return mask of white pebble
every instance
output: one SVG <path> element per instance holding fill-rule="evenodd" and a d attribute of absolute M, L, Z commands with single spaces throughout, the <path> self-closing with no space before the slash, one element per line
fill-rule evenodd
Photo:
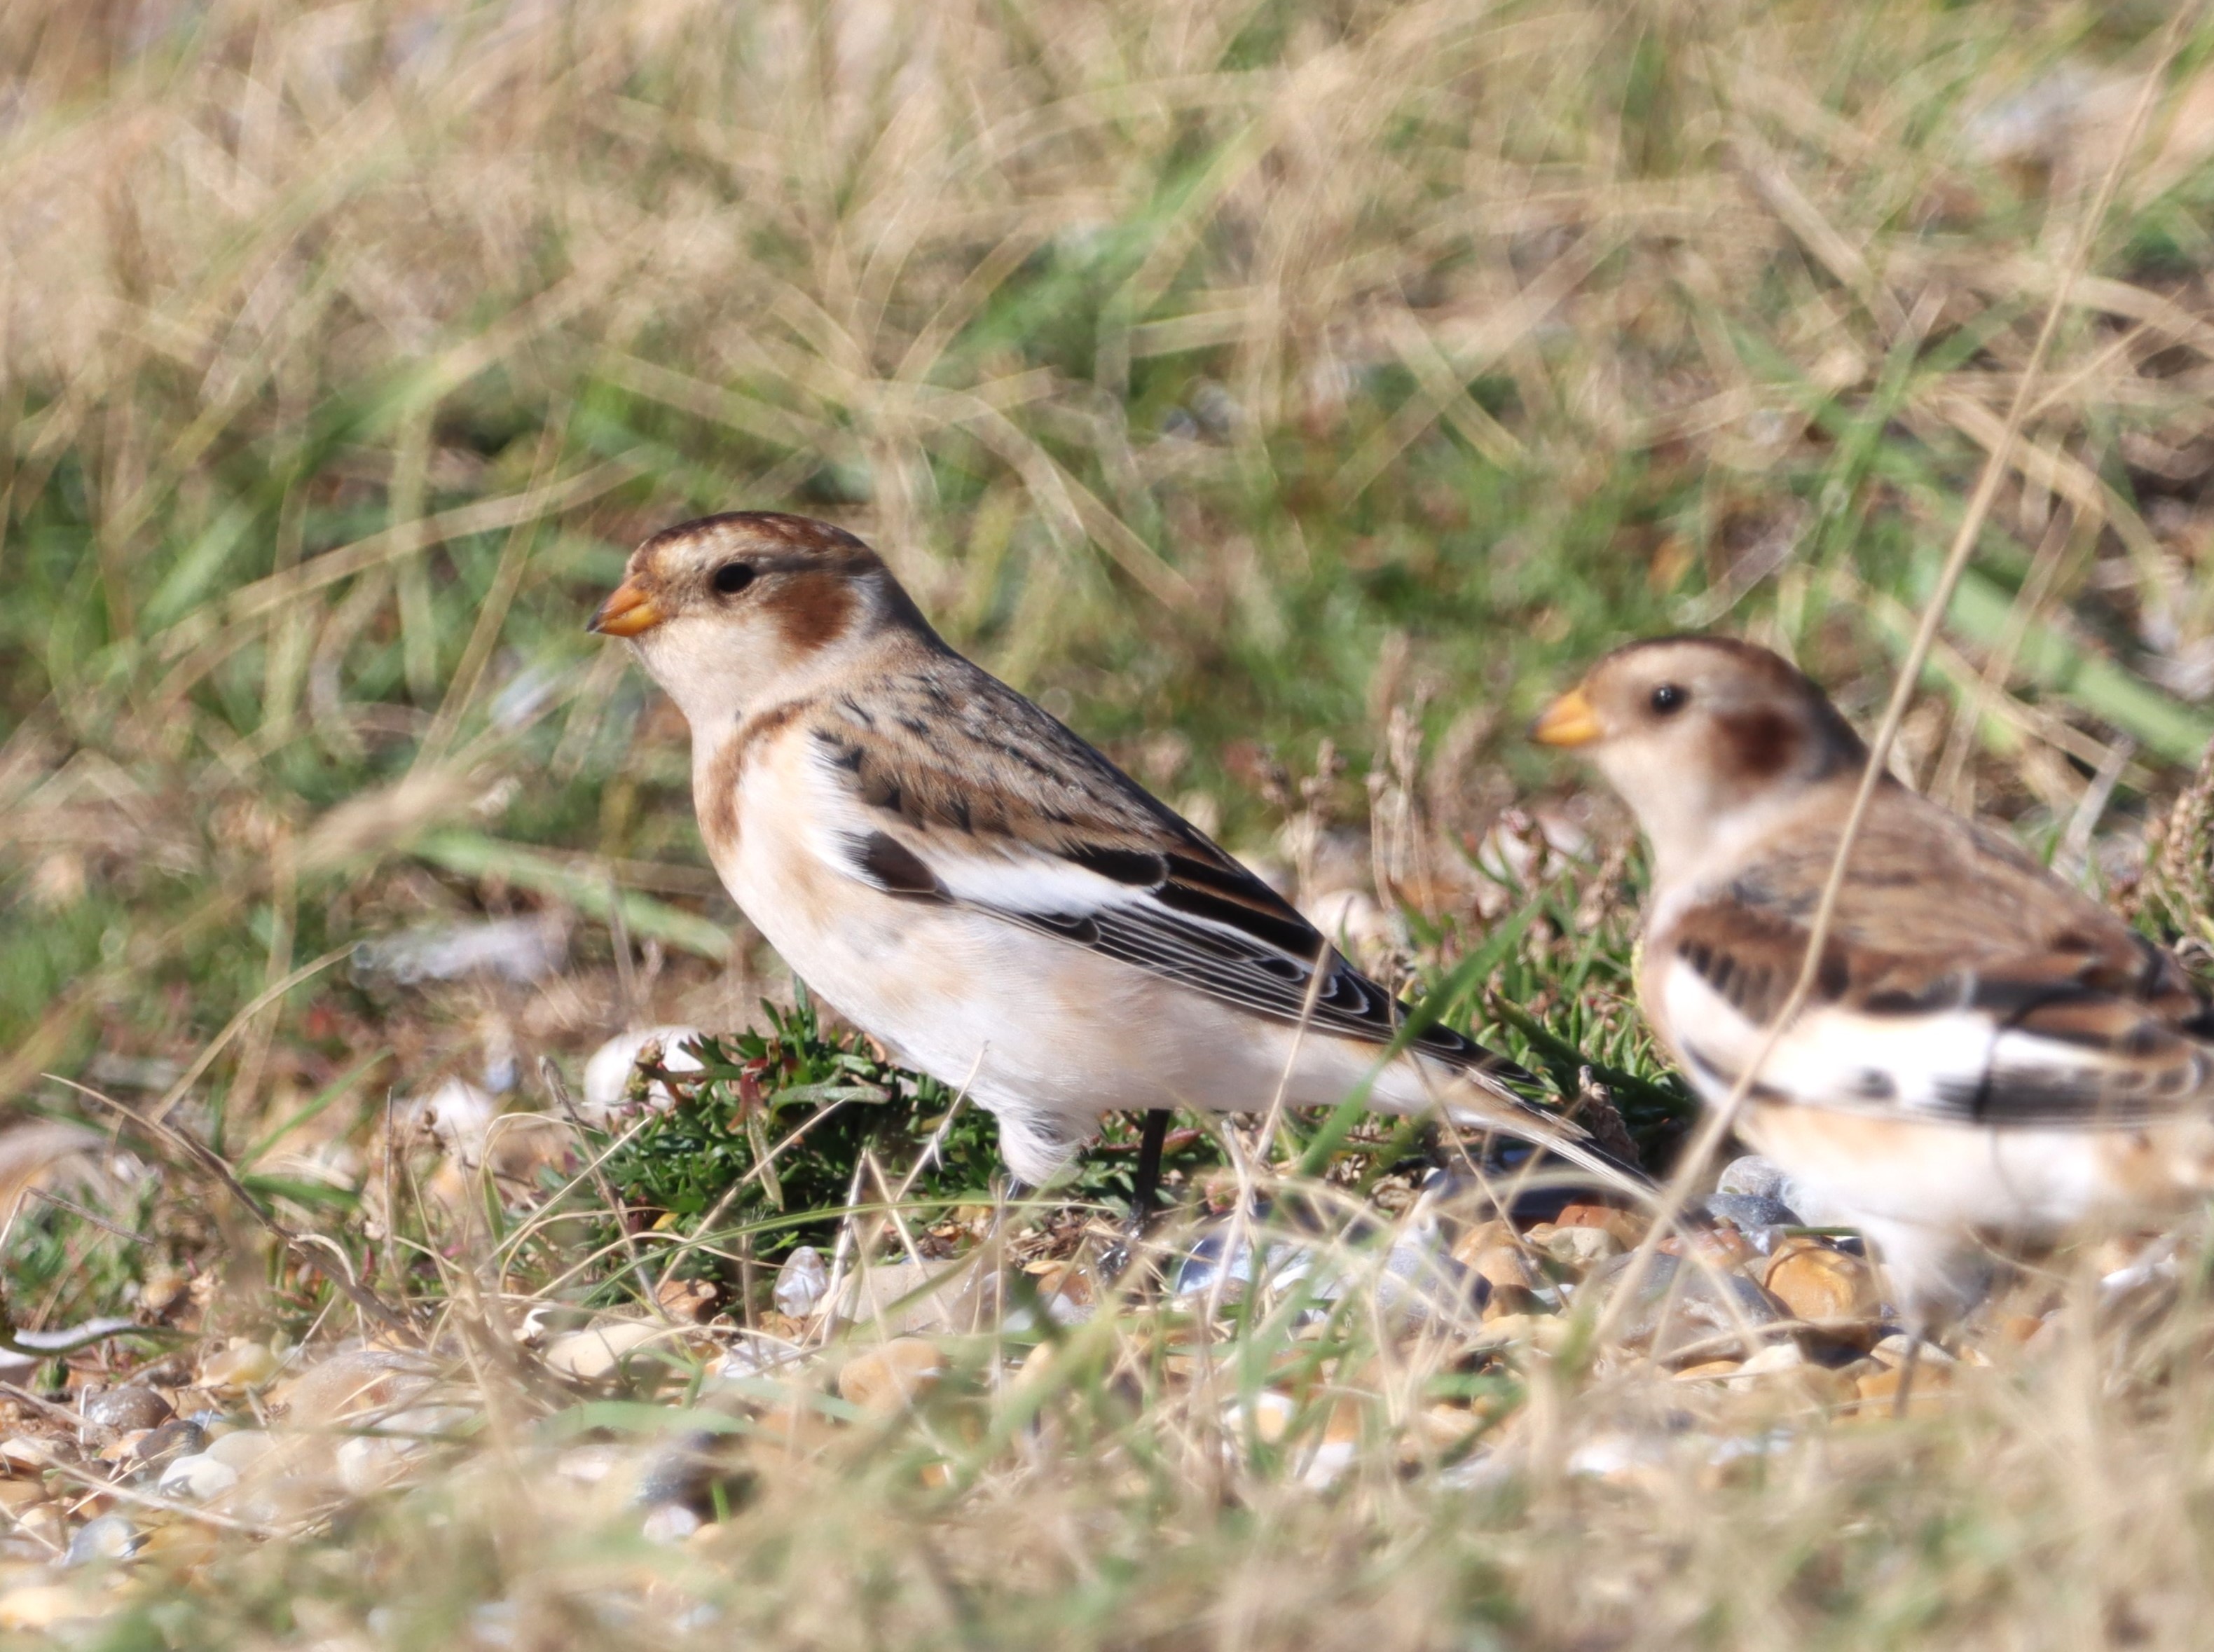
<path fill-rule="evenodd" d="M 276 1447 L 277 1441 L 269 1433 L 256 1429 L 234 1429 L 212 1440 L 202 1455 L 242 1472 Z"/>
<path fill-rule="evenodd" d="M 829 1273 L 819 1251 L 813 1246 L 802 1245 L 789 1254 L 780 1269 L 772 1294 L 778 1310 L 793 1319 L 804 1319 L 810 1316 L 828 1290 Z"/>
<path fill-rule="evenodd" d="M 393 1486 L 408 1476 L 415 1459 L 424 1454 L 424 1447 L 418 1442 L 377 1436 L 357 1436 L 342 1441 L 335 1453 L 335 1468 L 340 1484 L 351 1496 L 365 1496 Z"/>
<path fill-rule="evenodd" d="M 601 1381 L 616 1375 L 625 1360 L 649 1343 L 666 1339 L 664 1329 L 639 1322 L 610 1319 L 560 1337 L 548 1344 L 543 1355 L 546 1365 L 558 1374 L 582 1381 Z"/>
<path fill-rule="evenodd" d="M 682 1504 L 671 1502 L 658 1505 L 647 1513 L 642 1525 L 642 1533 L 650 1542 L 675 1543 L 688 1538 L 700 1528 L 704 1522 L 700 1515 Z"/>
<path fill-rule="evenodd" d="M 175 1459 L 162 1472 L 157 1486 L 162 1496 L 203 1502 L 235 1487 L 240 1478 L 238 1469 L 204 1452 Z"/>
<path fill-rule="evenodd" d="M 589 1058 L 584 1070 L 582 1113 L 587 1123 L 603 1129 L 623 1104 L 639 1055 L 649 1043 L 659 1045 L 661 1052 L 659 1066 L 670 1072 L 698 1071 L 701 1065 L 687 1042 L 700 1036 L 700 1028 L 680 1025 L 667 1025 L 626 1031 L 607 1041 Z M 656 1081 L 647 1086 L 647 1105 L 664 1111 L 675 1104 L 666 1086 Z"/>

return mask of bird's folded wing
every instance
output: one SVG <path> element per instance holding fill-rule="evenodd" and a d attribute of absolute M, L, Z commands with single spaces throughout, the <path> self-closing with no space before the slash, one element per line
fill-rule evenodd
<path fill-rule="evenodd" d="M 1919 951 L 1879 945 L 1865 912 L 1852 912 L 1826 942 L 1806 1003 L 1768 1055 L 1751 1092 L 1820 1105 L 2003 1125 L 2087 1128 L 2148 1123 L 2214 1097 L 2214 1023 L 2173 960 L 2096 908 L 2055 926 L 2048 945 L 2029 951 L 2006 945 Z M 1786 1004 L 1804 964 L 1810 927 L 1797 913 L 1762 899 L 1758 882 L 1744 879 L 1722 896 L 1678 914 L 1656 939 L 1646 965 L 1660 1008 L 1683 1057 L 1709 1086 L 1736 1084 Z M 1930 904 L 1952 898 L 1932 890 Z"/>
<path fill-rule="evenodd" d="M 810 732 L 819 762 L 826 854 L 851 874 L 898 898 L 960 907 L 1109 956 L 1255 1015 L 1384 1047 L 1403 1033 L 1406 1007 L 1350 964 L 1281 896 L 1128 780 L 1089 745 L 982 673 L 958 684 L 960 694 L 924 690 L 910 720 L 841 701 Z M 1459 1072 L 1440 1098 L 1455 1122 L 1531 1140 L 1626 1191 L 1647 1185 L 1642 1172 L 1596 1147 L 1583 1127 L 1515 1097 L 1500 1080 L 1532 1079 L 1526 1071 L 1446 1026 L 1434 1025 L 1410 1037 L 1408 1047 Z M 899 697 L 885 687 L 871 696 L 879 707 Z"/>
<path fill-rule="evenodd" d="M 1401 1028 L 1405 1006 L 1337 956 L 1314 929 L 1250 874 L 1216 852 L 1202 859 L 1186 847 L 1144 853 L 1120 847 L 997 854 L 957 848 L 941 841 L 902 839 L 880 828 L 847 835 L 851 869 L 886 891 L 912 900 L 955 904 L 1086 947 L 1259 1016 L 1384 1047 Z M 1437 1097 L 1445 1115 L 1465 1128 L 1500 1132 L 1538 1144 L 1624 1192 L 1636 1193 L 1648 1185 L 1642 1169 L 1599 1147 L 1581 1124 L 1538 1107 L 1505 1088 L 1499 1079 L 1532 1075 L 1447 1027 L 1433 1025 L 1413 1036 L 1409 1046 L 1459 1070 Z M 1316 958 L 1327 964 L 1318 981 Z"/>
<path fill-rule="evenodd" d="M 1108 955 L 1256 1014 L 1381 1045 L 1400 1034 L 1405 1006 L 1340 957 L 1311 923 L 1260 879 L 1170 812 L 1067 730 L 995 683 L 997 729 L 933 723 L 933 745 L 888 737 L 880 715 L 864 724 L 848 716 L 815 731 L 830 829 L 847 870 L 890 893 L 916 901 L 953 902 Z M 1414 1036 L 1410 1047 L 1457 1068 L 1528 1076 L 1453 1030 L 1435 1025 Z M 963 702 L 973 705 L 981 690 L 968 683 Z"/>

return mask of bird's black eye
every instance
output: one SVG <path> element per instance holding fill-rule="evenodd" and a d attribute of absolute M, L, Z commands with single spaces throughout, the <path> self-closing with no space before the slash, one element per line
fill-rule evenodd
<path fill-rule="evenodd" d="M 1673 683 L 1661 683 L 1650 691 L 1649 702 L 1653 713 L 1663 716 L 1671 715 L 1680 709 L 1689 700 L 1688 691 Z"/>
<path fill-rule="evenodd" d="M 742 591 L 754 581 L 755 572 L 752 566 L 743 562 L 732 562 L 720 566 L 713 575 L 712 582 L 714 588 L 720 594 L 733 595 Z"/>

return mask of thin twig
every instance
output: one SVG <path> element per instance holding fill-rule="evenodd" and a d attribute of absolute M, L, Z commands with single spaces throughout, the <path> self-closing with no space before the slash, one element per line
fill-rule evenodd
<path fill-rule="evenodd" d="M 133 1244 L 143 1245 L 150 1242 L 147 1236 L 125 1228 L 102 1217 L 72 1201 L 43 1188 L 34 1187 L 27 1190 L 28 1196 L 40 1200 L 83 1221 Z M 4 1236 L 0 1234 L 0 1243 L 4 1243 Z"/>
<path fill-rule="evenodd" d="M 87 1420 L 77 1412 L 45 1398 L 15 1384 L 0 1380 L 0 1393 L 68 1424 L 74 1429 L 81 1429 Z"/>

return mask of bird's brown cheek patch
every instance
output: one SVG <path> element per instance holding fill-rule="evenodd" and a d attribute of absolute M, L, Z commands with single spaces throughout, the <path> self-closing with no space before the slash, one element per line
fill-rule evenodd
<path fill-rule="evenodd" d="M 1792 765 L 1797 751 L 1798 733 L 1790 719 L 1779 711 L 1765 709 L 1718 714 L 1716 720 L 1734 770 L 1750 780 L 1766 780 L 1781 774 Z"/>
<path fill-rule="evenodd" d="M 795 655 L 810 652 L 843 634 L 852 617 L 857 601 L 848 581 L 830 572 L 807 572 L 786 576 L 772 597 L 772 611 L 786 647 Z"/>

